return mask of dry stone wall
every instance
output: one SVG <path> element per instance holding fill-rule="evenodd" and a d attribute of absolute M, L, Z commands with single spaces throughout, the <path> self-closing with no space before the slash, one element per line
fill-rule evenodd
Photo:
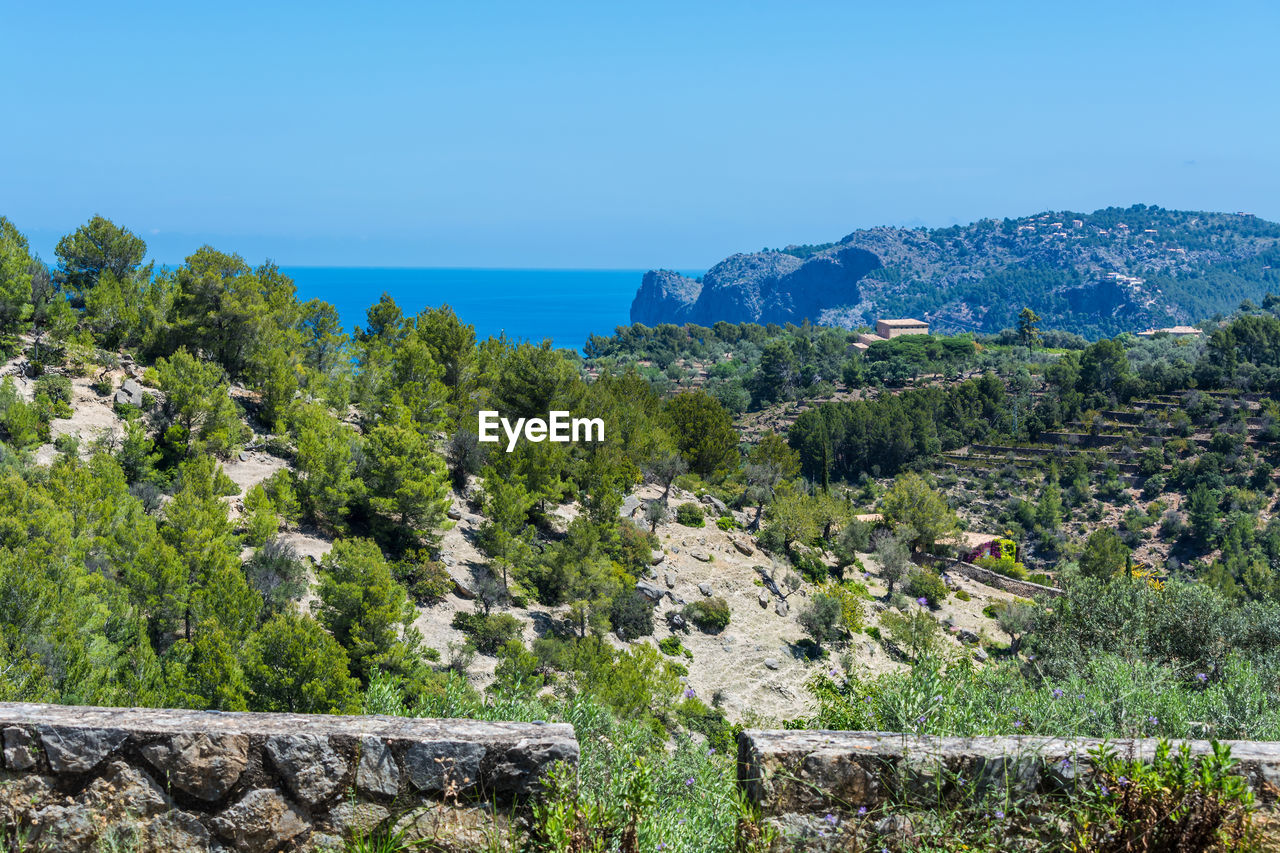
<path fill-rule="evenodd" d="M 454 720 L 127 709 L 0 703 L 4 769 L 0 800 L 8 829 L 24 835 L 31 850 L 95 851 L 109 838 L 131 843 L 138 851 L 241 851 L 259 853 L 340 849 L 345 839 L 390 827 L 404 831 L 407 839 L 432 840 L 441 850 L 482 850 L 537 793 L 545 775 L 556 762 L 577 763 L 578 747 L 571 725 Z"/>
<path fill-rule="evenodd" d="M 740 734 L 737 767 L 739 786 L 785 844 L 799 838 L 804 850 L 846 849 L 835 826 L 847 826 L 843 818 L 888 803 L 898 807 L 928 809 L 931 805 L 1006 791 L 1014 797 L 1068 790 L 1090 774 L 1089 752 L 1104 742 L 1098 740 L 1039 737 L 934 737 L 871 732 L 776 730 L 749 730 Z M 1228 741 L 1239 775 L 1244 776 L 1262 807 L 1276 811 L 1280 794 L 1280 742 Z M 1154 758 L 1158 739 L 1119 740 L 1107 742 L 1118 755 L 1146 760 Z M 1210 741 L 1186 741 L 1194 756 L 1212 753 Z"/>

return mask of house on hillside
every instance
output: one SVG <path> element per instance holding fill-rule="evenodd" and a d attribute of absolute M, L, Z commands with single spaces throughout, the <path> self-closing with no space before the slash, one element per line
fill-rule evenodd
<path fill-rule="evenodd" d="M 907 335 L 926 335 L 930 332 L 928 322 L 912 319 L 882 319 L 876 321 L 876 334 L 859 333 L 855 342 L 850 346 L 856 350 L 864 353 L 874 343 Z"/>
<path fill-rule="evenodd" d="M 1194 327 L 1183 325 L 1157 329 L 1154 328 L 1136 333 L 1139 337 L 1153 337 L 1159 334 L 1165 334 L 1174 337 L 1198 337 L 1203 334 L 1202 330 Z"/>

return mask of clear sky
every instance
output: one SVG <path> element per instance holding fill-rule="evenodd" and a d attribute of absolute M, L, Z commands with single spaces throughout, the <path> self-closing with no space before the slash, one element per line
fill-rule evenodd
<path fill-rule="evenodd" d="M 201 243 L 284 264 L 529 267 L 704 268 L 736 250 L 835 239 L 856 228 L 880 224 L 941 225 L 1055 209 L 1150 203 L 1171 207 L 1249 211 L 1280 220 L 1280 4 L 1272 2 L 775 2 L 404 2 L 34 3 L 0 0 L 0 63 L 5 121 L 0 133 L 0 206 L 49 261 L 56 238 L 98 212 L 143 234 L 160 262 L 176 262 Z"/>

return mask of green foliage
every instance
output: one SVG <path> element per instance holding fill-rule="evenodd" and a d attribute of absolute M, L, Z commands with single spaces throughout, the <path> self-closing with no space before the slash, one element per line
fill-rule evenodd
<path fill-rule="evenodd" d="M 183 347 L 169 359 L 157 359 L 153 374 L 154 382 L 165 395 L 161 410 L 161 431 L 164 448 L 179 459 L 200 453 L 207 453 L 226 458 L 243 439 L 245 431 L 221 369 L 215 364 L 196 359 Z"/>
<path fill-rule="evenodd" d="M 611 605 L 610 618 L 614 630 L 621 639 L 628 641 L 651 635 L 653 631 L 653 606 L 647 598 L 636 591 L 623 589 L 614 597 Z"/>
<path fill-rule="evenodd" d="M 701 630 L 708 633 L 717 633 L 727 627 L 730 621 L 730 610 L 727 601 L 720 597 L 712 597 L 689 603 L 683 608 L 682 613 L 685 618 Z"/>
<path fill-rule="evenodd" d="M 681 524 L 688 527 L 700 528 L 705 526 L 705 514 L 702 509 L 697 503 L 687 502 L 679 505 L 676 512 L 676 521 Z"/>
<path fill-rule="evenodd" d="M 1130 553 L 1117 534 L 1109 528 L 1100 528 L 1090 534 L 1079 559 L 1079 568 L 1082 575 L 1099 580 L 1105 580 L 1124 570 Z"/>
<path fill-rule="evenodd" d="M 1028 573 L 1024 565 L 1011 556 L 1005 555 L 1000 557 L 985 556 L 980 557 L 974 562 L 978 566 L 1008 577 L 1019 580 L 1028 580 Z"/>
<path fill-rule="evenodd" d="M 486 613 L 458 611 L 451 622 L 453 626 L 466 634 L 477 650 L 484 654 L 494 655 L 510 641 L 518 637 L 522 631 L 519 619 L 508 613 Z"/>
<path fill-rule="evenodd" d="M 819 592 L 812 596 L 806 605 L 797 616 L 797 621 L 803 630 L 820 646 L 843 635 L 845 631 L 842 602 L 840 598 L 835 595 Z"/>
<path fill-rule="evenodd" d="M 663 410 L 671 425 L 671 433 L 691 471 L 706 477 L 736 466 L 739 460 L 737 431 L 733 428 L 731 416 L 715 398 L 702 391 L 679 393 L 664 404 Z"/>
<path fill-rule="evenodd" d="M 912 609 L 905 613 L 889 610 L 880 617 L 881 627 L 886 631 L 890 640 L 906 651 L 913 660 L 919 661 L 936 652 L 942 641 L 941 629 L 937 621 L 926 611 L 919 609 Z"/>
<path fill-rule="evenodd" d="M 939 575 L 928 569 L 916 569 L 909 574 L 904 590 L 907 596 L 914 599 L 924 598 L 930 607 L 937 607 L 947 598 L 947 588 Z"/>
<path fill-rule="evenodd" d="M 895 477 L 894 483 L 881 501 L 880 509 L 886 522 L 895 528 L 905 527 L 914 533 L 906 540 L 909 546 L 928 548 L 955 531 L 958 521 L 955 513 L 947 503 L 945 498 L 923 478 L 913 471 Z"/>
<path fill-rule="evenodd" d="M 360 684 L 348 671 L 348 656 L 336 639 L 311 617 L 284 611 L 271 618 L 249 638 L 245 654 L 245 673 L 253 710 L 298 713 L 360 713 Z"/>

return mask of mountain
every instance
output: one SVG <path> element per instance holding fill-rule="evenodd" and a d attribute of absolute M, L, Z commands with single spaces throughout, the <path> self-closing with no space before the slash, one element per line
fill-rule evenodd
<path fill-rule="evenodd" d="M 696 280 L 664 269 L 647 272 L 631 306 L 631 322 L 644 325 L 729 322 L 812 322 L 849 328 L 873 324 L 878 317 L 918 317 L 939 330 L 993 332 L 1013 326 L 1020 309 L 1031 306 L 1051 327 L 1094 337 L 1196 321 L 1280 290 L 1280 225 L 1249 214 L 1167 210 L 1155 206 L 1137 205 L 1089 213 L 1048 212 L 1017 219 L 986 219 L 967 225 L 940 229 L 880 227 L 856 231 L 834 243 L 788 247 L 729 257 Z"/>

